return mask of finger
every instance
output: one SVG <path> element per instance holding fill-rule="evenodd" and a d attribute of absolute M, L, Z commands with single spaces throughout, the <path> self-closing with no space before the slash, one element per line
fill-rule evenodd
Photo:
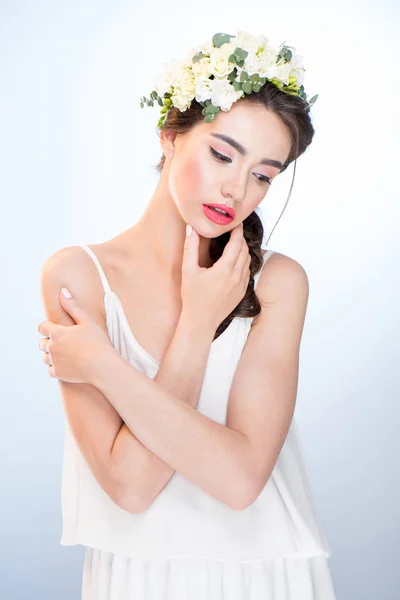
<path fill-rule="evenodd" d="M 76 324 L 80 324 L 84 322 L 88 322 L 94 320 L 91 315 L 82 308 L 74 296 L 71 296 L 71 298 L 66 298 L 60 290 L 59 296 L 61 305 L 75 321 Z"/>
<path fill-rule="evenodd" d="M 42 362 L 43 362 L 47 365 L 52 366 L 52 361 L 49 353 L 44 353 L 42 357 Z"/>
<path fill-rule="evenodd" d="M 232 272 L 238 273 L 238 278 L 244 286 L 246 282 L 246 288 L 249 280 L 251 258 L 250 257 L 248 248 L 246 242 L 242 247 L 234 268 Z"/>
<path fill-rule="evenodd" d="M 48 352 L 49 344 L 49 338 L 41 338 L 39 342 L 39 346 L 40 350 L 45 351 L 43 352 Z"/>
<path fill-rule="evenodd" d="M 243 234 L 243 227 L 241 223 L 231 230 L 230 239 L 224 248 L 221 257 L 218 262 L 219 263 L 222 258 L 222 263 L 229 269 L 234 269 L 243 245 L 243 241 L 247 245 L 244 239 Z"/>
<path fill-rule="evenodd" d="M 248 284 L 250 279 L 252 258 L 250 253 L 248 249 L 245 254 L 245 258 L 243 266 L 242 275 L 246 283 L 246 288 Z"/>
<path fill-rule="evenodd" d="M 48 373 L 50 377 L 55 378 L 57 378 L 57 375 L 56 375 L 54 366 L 50 366 L 48 369 Z"/>
<path fill-rule="evenodd" d="M 251 257 L 250 255 L 248 246 L 246 241 L 244 239 L 244 242 L 241 248 L 235 267 L 239 270 L 240 270 L 244 275 L 249 268 L 249 266 L 251 261 Z"/>
<path fill-rule="evenodd" d="M 196 230 L 193 227 L 190 235 L 185 237 L 184 243 L 184 247 L 182 265 L 182 272 L 188 272 L 198 267 L 199 263 L 199 236 Z"/>
<path fill-rule="evenodd" d="M 53 321 L 46 320 L 48 321 L 44 321 L 39 324 L 37 329 L 39 333 L 46 337 L 51 338 L 51 333 L 55 331 L 59 326 L 58 324 L 51 322 Z"/>

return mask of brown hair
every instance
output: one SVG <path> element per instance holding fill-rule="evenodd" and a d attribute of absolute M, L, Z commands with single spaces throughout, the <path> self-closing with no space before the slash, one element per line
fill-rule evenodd
<path fill-rule="evenodd" d="M 296 160 L 312 142 L 314 131 L 309 112 L 310 108 L 306 102 L 299 97 L 283 92 L 272 83 L 268 79 L 259 92 L 249 94 L 238 100 L 260 104 L 280 117 L 289 130 L 292 142 L 290 153 L 280 172 L 282 172 L 294 161 L 294 173 L 288 197 L 278 222 L 288 202 L 293 185 L 296 166 Z M 261 305 L 254 290 L 254 276 L 260 269 L 263 263 L 261 249 L 264 233 L 262 222 L 255 209 L 243 222 L 243 234 L 248 246 L 251 257 L 249 283 L 244 297 L 234 309 L 221 323 L 216 330 L 214 340 L 226 329 L 234 317 L 257 317 L 261 311 Z M 204 107 L 194 99 L 188 109 L 182 112 L 176 107 L 169 110 L 162 126 L 162 130 L 173 130 L 179 135 L 187 132 L 204 118 L 202 111 Z M 230 231 L 210 240 L 209 253 L 210 259 L 215 263 L 221 256 L 224 248 L 230 238 Z M 164 153 L 155 168 L 160 173 L 165 163 L 165 156 Z"/>

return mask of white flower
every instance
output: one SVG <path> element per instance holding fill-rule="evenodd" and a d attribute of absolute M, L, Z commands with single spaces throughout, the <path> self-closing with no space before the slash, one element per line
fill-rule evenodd
<path fill-rule="evenodd" d="M 250 53 L 257 54 L 268 42 L 268 38 L 262 35 L 255 36 L 245 31 L 240 30 L 235 38 L 230 41 L 236 46 L 249 52 Z"/>
<path fill-rule="evenodd" d="M 303 64 L 302 65 L 303 57 L 299 55 L 295 55 L 290 62 L 291 66 L 290 76 L 293 77 L 292 76 L 296 77 L 296 82 L 301 85 L 304 81 L 304 74 L 305 70 Z"/>
<path fill-rule="evenodd" d="M 195 83 L 195 78 L 190 68 L 191 67 L 183 66 L 176 72 L 174 83 L 174 90 L 171 99 L 174 106 L 179 108 L 182 111 L 186 110 L 189 106 L 195 95 L 196 90 Z"/>
<path fill-rule="evenodd" d="M 155 90 L 161 98 L 167 93 L 171 93 L 172 106 L 184 111 L 189 108 L 194 98 L 200 103 L 208 101 L 223 111 L 227 111 L 231 109 L 233 103 L 246 94 L 242 90 L 236 91 L 228 77 L 236 67 L 237 71 L 236 81 L 240 82 L 240 78 L 243 70 L 250 76 L 256 74 L 261 78 L 276 79 L 275 83 L 279 88 L 281 84 L 294 86 L 296 90 L 303 83 L 305 70 L 302 63 L 303 58 L 295 53 L 295 49 L 291 47 L 285 47 L 291 51 L 291 60 L 287 63 L 282 57 L 276 65 L 278 54 L 283 48 L 276 49 L 268 44 L 268 38 L 263 35 L 255 36 L 241 29 L 237 35 L 218 48 L 214 47 L 212 39 L 208 39 L 201 45 L 191 48 L 182 60 L 173 60 L 163 64 L 162 70 L 156 79 Z M 235 51 L 237 47 L 246 51 L 247 55 L 244 59 L 242 67 L 230 62 L 229 58 Z M 205 56 L 193 63 L 193 57 L 201 53 Z"/>
<path fill-rule="evenodd" d="M 196 78 L 204 79 L 210 77 L 211 73 L 211 63 L 209 57 L 203 57 L 201 60 L 192 64 L 192 71 Z"/>
<path fill-rule="evenodd" d="M 245 59 L 243 67 L 239 68 L 238 67 L 238 72 L 244 71 L 248 73 L 248 75 L 251 75 L 259 72 L 259 61 L 257 56 L 252 50 L 247 56 Z"/>
<path fill-rule="evenodd" d="M 213 39 L 208 39 L 208 40 L 199 46 L 199 51 L 202 51 L 204 55 L 205 54 L 209 56 L 212 52 L 214 50 L 214 46 L 212 40 Z"/>
<path fill-rule="evenodd" d="M 276 66 L 276 73 L 275 77 L 280 80 L 280 81 L 286 85 L 290 84 L 289 83 L 289 79 L 291 68 L 291 63 L 289 62 L 284 64 Z"/>
<path fill-rule="evenodd" d="M 202 102 L 211 99 L 212 95 L 212 85 L 211 87 L 212 80 L 206 79 L 197 78 L 195 82 L 196 87 L 196 91 L 195 98 L 198 102 Z"/>
<path fill-rule="evenodd" d="M 212 93 L 211 100 L 212 104 L 220 107 L 222 111 L 226 111 L 230 110 L 231 106 L 235 102 L 245 94 L 242 90 L 236 91 L 229 81 L 228 79 L 222 80 L 215 79 L 211 81 Z"/>
<path fill-rule="evenodd" d="M 171 86 L 174 86 L 177 72 L 182 68 L 183 62 L 175 59 L 168 62 L 163 64 L 162 70 L 160 74 L 158 74 L 156 78 L 155 89 L 160 97 L 163 97 L 166 92 L 169 92 Z"/>
<path fill-rule="evenodd" d="M 278 51 L 270 46 L 266 45 L 258 57 L 258 72 L 261 77 L 266 77 L 271 80 L 276 74 L 276 62 Z"/>
<path fill-rule="evenodd" d="M 192 65 L 192 61 L 194 56 L 199 53 L 200 50 L 198 48 L 194 47 L 189 51 L 188 51 L 182 61 L 182 62 L 185 66 L 189 67 Z"/>
<path fill-rule="evenodd" d="M 210 73 L 219 78 L 226 78 L 233 69 L 235 65 L 229 61 L 229 56 L 234 53 L 237 45 L 230 43 L 225 43 L 219 48 L 214 48 L 210 55 Z"/>

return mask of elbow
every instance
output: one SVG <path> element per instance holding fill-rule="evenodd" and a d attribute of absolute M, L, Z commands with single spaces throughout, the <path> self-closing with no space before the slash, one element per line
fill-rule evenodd
<path fill-rule="evenodd" d="M 231 507 L 235 510 L 244 510 L 254 503 L 262 492 L 269 480 L 271 473 L 266 477 L 262 477 L 262 481 L 256 477 L 251 480 L 247 477 L 244 484 L 241 487 L 241 489 L 236 491 L 235 497 L 231 503 Z"/>
<path fill-rule="evenodd" d="M 249 493 L 243 494 L 243 493 L 239 495 L 237 493 L 234 499 L 233 498 L 234 501 L 230 503 L 230 507 L 234 510 L 239 511 L 245 510 L 247 508 L 254 502 L 255 498 Z"/>
<path fill-rule="evenodd" d="M 247 478 L 245 482 L 242 486 L 236 486 L 235 494 L 231 497 L 229 505 L 233 510 L 241 511 L 247 508 L 254 502 L 258 495 L 258 493 L 255 493 L 255 486 L 249 483 Z"/>
<path fill-rule="evenodd" d="M 116 502 L 119 507 L 128 512 L 132 514 L 138 514 L 142 513 L 146 511 L 150 504 L 150 503 L 136 492 L 133 492 L 127 485 L 119 494 Z"/>

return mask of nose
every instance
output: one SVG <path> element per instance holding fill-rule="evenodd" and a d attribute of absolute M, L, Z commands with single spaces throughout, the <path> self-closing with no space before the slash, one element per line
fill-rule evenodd
<path fill-rule="evenodd" d="M 242 176 L 242 178 L 238 177 L 234 179 L 233 178 L 225 183 L 222 187 L 221 190 L 222 195 L 226 198 L 230 198 L 231 199 L 228 205 L 234 208 L 236 204 L 243 202 L 246 194 L 246 182 L 245 177 Z"/>

